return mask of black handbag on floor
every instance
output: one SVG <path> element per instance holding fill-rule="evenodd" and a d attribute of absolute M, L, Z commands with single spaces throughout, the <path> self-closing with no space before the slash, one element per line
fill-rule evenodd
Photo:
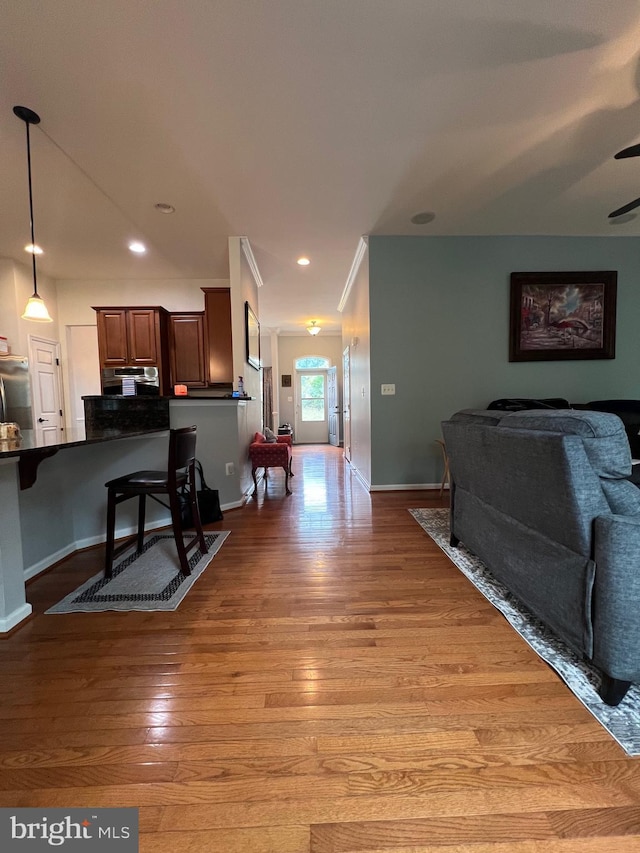
<path fill-rule="evenodd" d="M 218 490 L 210 488 L 205 481 L 202 466 L 197 459 L 195 465 L 200 478 L 201 487 L 197 492 L 197 502 L 202 525 L 217 521 L 223 520 L 223 514 L 221 510 Z M 189 498 L 188 490 L 183 488 L 180 495 L 182 523 L 184 529 L 188 529 L 194 526 Z"/>

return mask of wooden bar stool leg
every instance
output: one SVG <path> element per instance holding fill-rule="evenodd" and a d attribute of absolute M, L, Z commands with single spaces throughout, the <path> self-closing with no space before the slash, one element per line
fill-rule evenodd
<path fill-rule="evenodd" d="M 197 493 L 195 487 L 192 490 L 192 516 L 201 553 L 208 553 L 208 547 L 204 536 L 204 532 L 201 521 L 197 499 Z"/>
<path fill-rule="evenodd" d="M 189 567 L 182 529 L 181 512 L 177 492 L 171 492 L 169 496 L 173 531 L 180 564 L 183 575 L 189 575 L 191 571 Z"/>
<path fill-rule="evenodd" d="M 169 505 L 171 509 L 171 523 L 173 527 L 173 537 L 176 541 L 176 547 L 178 551 L 178 558 L 180 561 L 180 566 L 183 575 L 190 575 L 191 571 L 187 557 L 187 550 L 184 546 L 184 537 L 182 534 L 182 516 L 180 510 L 180 505 L 177 492 L 172 492 L 169 496 Z"/>

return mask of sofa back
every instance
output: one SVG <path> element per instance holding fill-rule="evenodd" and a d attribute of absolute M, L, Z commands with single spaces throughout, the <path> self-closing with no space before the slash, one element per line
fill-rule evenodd
<path fill-rule="evenodd" d="M 458 412 L 442 426 L 454 485 L 501 513 L 578 553 L 589 556 L 591 547 L 593 518 L 614 512 L 625 514 L 640 512 L 640 490 L 625 479 L 631 472 L 631 456 L 623 425 L 616 416 L 602 413 L 567 410 L 533 410 L 505 413 L 495 423 L 496 412 Z"/>

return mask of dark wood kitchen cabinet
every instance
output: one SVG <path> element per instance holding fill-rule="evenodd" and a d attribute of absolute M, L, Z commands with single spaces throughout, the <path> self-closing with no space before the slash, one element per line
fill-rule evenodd
<path fill-rule="evenodd" d="M 168 341 L 168 312 L 163 308 L 157 306 L 147 307 L 96 307 L 99 356 L 101 368 L 128 366 L 156 366 L 160 372 L 161 393 L 168 393 L 168 372 L 169 364 Z"/>
<path fill-rule="evenodd" d="M 204 312 L 172 312 L 169 316 L 169 348 L 171 385 L 182 384 L 192 388 L 207 387 L 207 367 L 205 353 L 205 327 Z"/>
<path fill-rule="evenodd" d="M 127 327 L 127 309 L 110 309 L 94 308 L 97 313 L 97 325 L 99 356 L 101 367 L 122 366 L 129 364 L 129 357 Z"/>
<path fill-rule="evenodd" d="M 205 296 L 205 344 L 207 356 L 207 377 L 210 385 L 232 389 L 234 380 L 233 369 L 233 360 L 230 288 L 202 288 Z"/>
<path fill-rule="evenodd" d="M 159 365 L 162 360 L 164 348 L 166 351 L 167 313 L 162 309 L 129 308 L 127 316 L 129 351 L 131 364 L 143 366 L 148 365 Z"/>

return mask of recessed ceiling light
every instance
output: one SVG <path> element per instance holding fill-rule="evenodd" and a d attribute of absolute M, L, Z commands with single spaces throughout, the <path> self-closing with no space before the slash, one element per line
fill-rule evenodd
<path fill-rule="evenodd" d="M 34 244 L 29 244 L 25 246 L 25 251 L 37 255 L 43 254 L 43 249 L 39 246 L 37 244 L 33 245 Z"/>
<path fill-rule="evenodd" d="M 146 252 L 146 248 L 144 244 L 138 241 L 132 241 L 128 247 L 130 251 L 136 254 L 143 254 Z"/>
<path fill-rule="evenodd" d="M 154 206 L 156 210 L 164 214 L 171 214 L 175 212 L 175 208 L 173 205 L 166 203 L 156 203 Z"/>
<path fill-rule="evenodd" d="M 310 264 L 310 262 L 309 258 L 303 256 L 297 259 L 297 263 L 302 266 L 306 266 Z"/>
<path fill-rule="evenodd" d="M 431 222 L 435 219 L 435 213 L 427 211 L 423 211 L 418 213 L 411 217 L 411 223 L 417 225 L 422 225 L 427 224 Z"/>

